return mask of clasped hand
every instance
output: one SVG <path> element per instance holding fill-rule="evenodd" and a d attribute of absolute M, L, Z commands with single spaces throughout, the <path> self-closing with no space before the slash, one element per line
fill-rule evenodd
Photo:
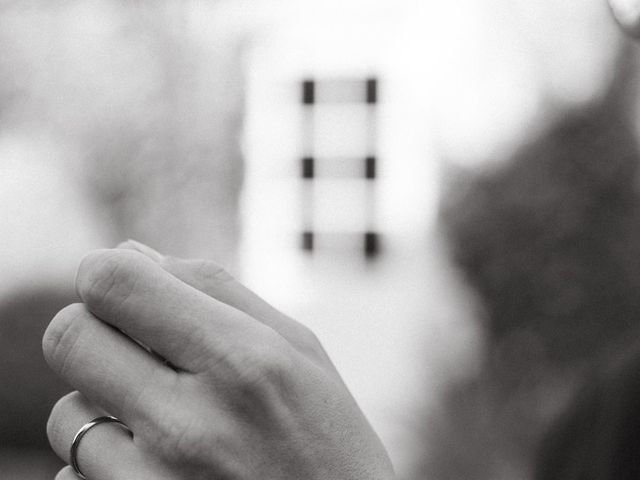
<path fill-rule="evenodd" d="M 315 336 L 305 327 L 276 310 L 212 262 L 166 258 L 141 245 L 126 242 L 116 249 L 95 251 L 82 260 L 77 276 L 77 290 L 82 302 L 68 306 L 54 317 L 43 338 L 44 354 L 52 369 L 77 391 L 62 398 L 53 409 L 47 428 L 53 450 L 68 463 L 72 438 L 83 425 L 101 415 L 114 415 L 129 427 L 134 436 L 113 424 L 98 425 L 86 434 L 78 448 L 77 461 L 88 480 L 282 479 L 287 480 L 392 480 L 393 471 L 385 451 Z M 77 479 L 69 466 L 59 472 L 56 480 Z"/>

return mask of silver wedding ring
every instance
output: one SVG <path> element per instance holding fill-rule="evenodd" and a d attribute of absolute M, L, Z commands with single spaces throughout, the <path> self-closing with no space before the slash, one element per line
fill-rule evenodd
<path fill-rule="evenodd" d="M 102 423 L 114 423 L 119 425 L 127 431 L 132 437 L 134 433 L 121 421 L 115 417 L 111 416 L 103 416 L 96 418 L 82 426 L 73 439 L 70 449 L 70 458 L 71 466 L 78 477 L 84 480 L 87 478 L 82 473 L 78 464 L 77 453 L 80 442 L 90 429 Z"/>

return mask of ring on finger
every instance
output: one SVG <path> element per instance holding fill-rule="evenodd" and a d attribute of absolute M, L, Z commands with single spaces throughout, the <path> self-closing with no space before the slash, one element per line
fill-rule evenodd
<path fill-rule="evenodd" d="M 133 433 L 126 424 L 115 417 L 111 416 L 102 416 L 96 418 L 82 426 L 79 431 L 75 435 L 70 448 L 70 458 L 71 466 L 78 477 L 84 480 L 87 479 L 80 469 L 77 458 L 78 448 L 83 437 L 94 427 L 102 423 L 114 423 L 119 425 L 123 428 L 133 437 Z"/>

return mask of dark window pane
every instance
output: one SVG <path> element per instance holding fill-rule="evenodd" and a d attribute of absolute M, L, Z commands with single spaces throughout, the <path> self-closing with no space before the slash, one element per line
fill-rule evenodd
<path fill-rule="evenodd" d="M 309 105 L 315 103 L 315 82 L 312 80 L 304 80 L 302 84 L 302 100 L 303 104 Z"/>
<path fill-rule="evenodd" d="M 313 179 L 315 174 L 314 161 L 314 157 L 306 157 L 302 159 L 302 178 L 307 179 Z"/>
<path fill-rule="evenodd" d="M 375 179 L 376 177 L 376 157 L 372 156 L 370 156 L 366 158 L 365 163 L 365 178 L 368 179 Z"/>
<path fill-rule="evenodd" d="M 314 236 L 313 232 L 307 231 L 302 233 L 302 249 L 308 251 L 312 251 L 314 247 Z"/>
<path fill-rule="evenodd" d="M 373 104 L 377 103 L 377 79 L 367 79 L 366 84 L 366 103 Z"/>
<path fill-rule="evenodd" d="M 380 252 L 380 242 L 379 235 L 374 232 L 366 232 L 364 238 L 364 253 L 367 258 L 373 258 L 377 256 Z"/>

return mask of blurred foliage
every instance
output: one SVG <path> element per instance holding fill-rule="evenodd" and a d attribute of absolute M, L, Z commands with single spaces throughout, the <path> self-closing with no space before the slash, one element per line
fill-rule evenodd
<path fill-rule="evenodd" d="M 45 425 L 51 409 L 60 397 L 71 390 L 57 378 L 49 368 L 43 357 L 41 344 L 44 331 L 49 322 L 58 311 L 76 299 L 72 293 L 49 289 L 35 289 L 31 291 L 25 291 L 8 298 L 0 304 L 0 351 L 3 357 L 0 366 L 0 447 L 48 448 Z"/>
<path fill-rule="evenodd" d="M 70 186 L 80 188 L 93 210 L 95 221 L 105 231 L 107 246 L 131 237 L 153 245 L 160 250 L 175 255 L 219 258 L 224 263 L 233 263 L 238 236 L 238 207 L 243 165 L 240 143 L 244 104 L 241 55 L 244 40 L 217 11 L 220 0 L 123 2 L 115 0 L 52 2 L 34 0 L 27 2 L 0 2 L 0 126 L 7 137 L 20 133 L 35 140 L 42 131 L 65 151 L 57 167 L 68 172 Z M 43 161 L 55 162 L 50 156 Z"/>
<path fill-rule="evenodd" d="M 504 341 L 514 332 L 521 337 L 526 331 L 528 344 L 538 342 L 551 362 L 561 364 L 592 356 L 614 339 L 621 338 L 637 323 L 636 315 L 640 310 L 640 296 L 636 294 L 640 285 L 640 206 L 636 189 L 638 154 L 631 128 L 604 104 L 567 115 L 540 140 L 521 148 L 507 168 L 494 174 L 475 179 L 463 189 L 464 197 L 455 199 L 446 215 L 454 243 L 454 257 L 483 298 L 488 312 L 486 326 L 493 342 Z"/>
<path fill-rule="evenodd" d="M 561 114 L 541 135 L 525 144 L 497 169 L 479 173 L 458 172 L 441 213 L 451 241 L 452 256 L 471 286 L 479 293 L 485 307 L 484 326 L 488 335 L 484 360 L 479 374 L 450 387 L 440 411 L 428 421 L 427 435 L 432 448 L 418 477 L 439 480 L 528 478 L 532 473 L 532 460 L 542 434 L 593 368 L 607 361 L 615 351 L 631 343 L 639 326 L 640 312 L 640 201 L 637 184 L 640 155 L 629 115 L 632 102 L 628 91 L 635 65 L 625 49 L 607 94 L 590 104 Z"/>
<path fill-rule="evenodd" d="M 623 353 L 613 364 L 601 369 L 588 378 L 584 388 L 580 390 L 575 400 L 542 442 L 536 470 L 536 480 L 634 480 L 640 478 L 640 457 L 638 451 L 640 444 L 640 350 L 636 344 L 630 351 Z"/>

